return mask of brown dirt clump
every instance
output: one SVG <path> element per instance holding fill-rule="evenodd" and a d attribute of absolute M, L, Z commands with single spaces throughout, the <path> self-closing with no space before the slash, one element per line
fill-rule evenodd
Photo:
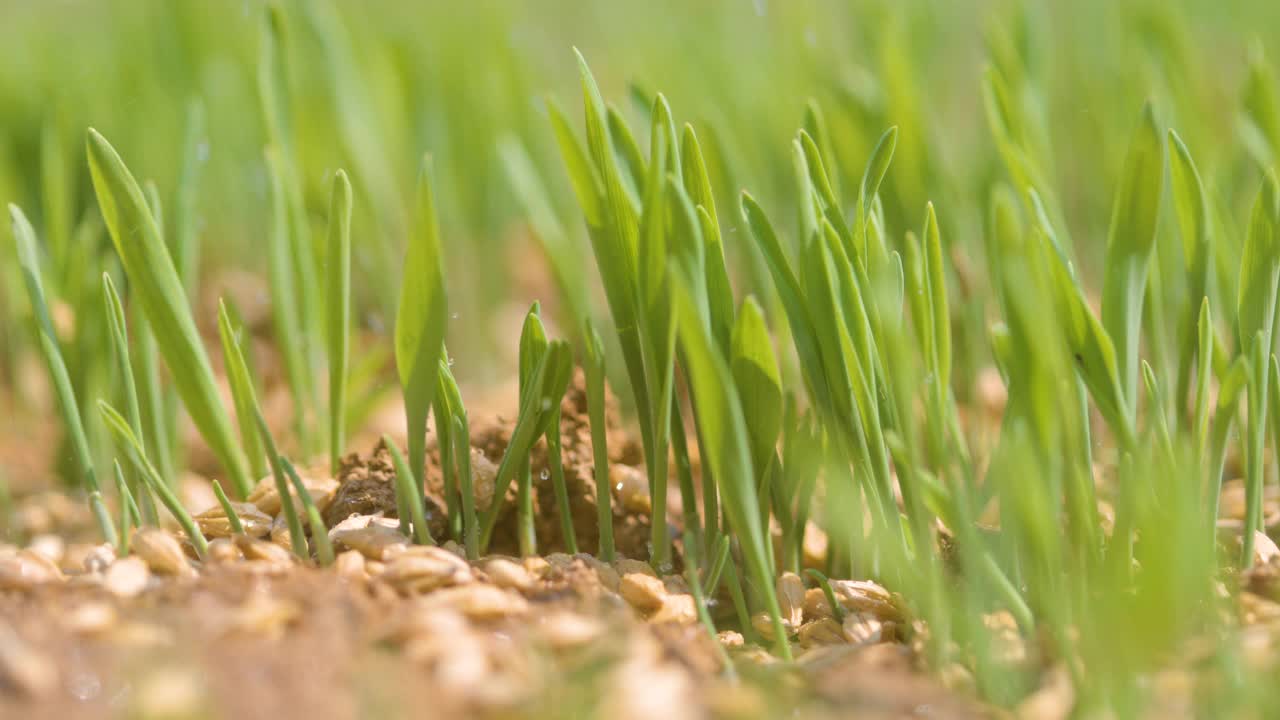
<path fill-rule="evenodd" d="M 586 405 L 585 380 L 579 370 L 561 403 L 561 453 L 578 549 L 595 550 L 599 543 L 593 449 Z M 395 472 L 388 451 L 380 440 L 370 456 L 347 455 L 338 474 L 339 489 L 324 515 L 327 526 L 333 526 L 353 514 L 398 517 L 395 502 Z M 545 441 L 539 440 L 530 454 L 530 468 L 534 489 L 535 527 L 539 553 L 564 552 L 569 548 L 562 534 Z M 478 476 L 496 469 L 510 440 L 515 419 L 500 418 L 477 422 L 471 429 L 474 471 Z M 649 515 L 626 508 L 616 497 L 613 502 L 615 542 L 618 552 L 626 557 L 641 558 L 648 557 Z M 433 537 L 446 537 L 447 513 L 435 434 L 428 436 L 428 464 L 425 488 L 428 500 L 427 517 Z M 606 418 L 611 464 L 634 468 L 643 453 L 630 434 L 621 429 L 615 400 L 608 394 Z M 516 489 L 513 481 L 502 501 L 502 506 L 489 548 L 494 553 L 515 555 L 519 553 L 515 524 Z M 492 492 L 480 476 L 476 478 L 477 507 L 486 508 L 491 501 L 484 491 Z"/>

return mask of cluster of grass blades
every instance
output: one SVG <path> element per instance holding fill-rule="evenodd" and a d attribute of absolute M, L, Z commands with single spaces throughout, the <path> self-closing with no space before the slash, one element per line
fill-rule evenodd
<path fill-rule="evenodd" d="M 1268 451 L 1280 453 L 1280 366 L 1275 352 L 1280 314 L 1280 182 L 1266 165 L 1248 220 L 1237 231 L 1179 134 L 1162 126 L 1156 104 L 1143 106 L 1117 168 L 1096 313 L 1061 198 L 1048 180 L 1039 139 L 1049 132 L 1009 58 L 998 58 L 983 79 L 982 100 L 1000 164 L 983 209 L 984 259 L 962 270 L 945 203 L 910 208 L 912 229 L 892 228 L 887 196 L 900 146 L 916 150 L 915 128 L 888 127 L 867 146 L 860 174 L 844 175 L 849 160 L 818 102 L 809 105 L 790 144 L 790 224 L 746 191 L 727 207 L 694 124 L 679 124 L 665 96 L 636 91 L 647 133 L 633 131 L 626 112 L 610 104 L 579 54 L 584 134 L 556 102 L 547 102 L 550 129 L 577 201 L 611 321 L 592 315 L 577 249 L 521 140 L 508 136 L 497 151 L 565 292 L 568 338 L 551 338 L 538 303 L 526 313 L 518 342 L 518 410 L 487 509 L 476 508 L 468 414 L 445 344 L 450 314 L 432 161 L 423 158 L 413 198 L 390 348 L 404 401 L 406 452 L 388 437 L 400 530 L 417 544 L 457 541 L 473 561 L 486 554 L 511 487 L 519 552 L 533 556 L 539 549 L 533 503 L 538 482 L 550 482 L 564 548 L 616 558 L 604 413 L 607 369 L 634 411 L 653 513 L 648 560 L 661 575 L 682 568 L 709 634 L 721 619 L 790 661 L 795 629 L 784 623 L 776 584 L 783 573 L 804 574 L 841 616 L 831 578 L 874 578 L 899 593 L 923 628 L 931 666 L 966 664 L 984 698 L 1008 706 L 1034 688 L 1035 673 L 1000 661 L 982 617 L 1003 612 L 1071 673 L 1085 710 L 1129 716 L 1146 703 L 1147 677 L 1195 638 L 1215 634 L 1214 663 L 1239 667 L 1238 627 L 1222 618 L 1219 578 L 1252 565 L 1263 517 Z M 221 465 L 214 490 L 233 530 L 242 528 L 229 495 L 243 499 L 269 474 L 280 499 L 294 555 L 324 565 L 335 559 L 320 512 L 264 415 L 243 329 L 230 305 L 220 303 L 216 321 L 233 413 L 227 411 L 193 313 L 195 163 L 181 176 L 176 237 L 167 239 L 158 189 L 137 181 L 106 137 L 90 129 L 86 157 L 102 221 L 115 251 L 96 292 L 75 300 L 98 307 L 120 391 L 94 401 L 116 457 L 106 489 L 46 297 L 41 244 L 23 211 L 10 207 L 16 250 L 39 342 L 82 489 L 104 539 L 126 554 L 132 529 L 173 516 L 201 557 L 208 543 L 176 494 L 176 410 L 166 406 L 165 381 Z M 271 323 L 293 405 L 288 441 L 338 474 L 354 407 L 352 226 L 386 181 L 380 171 L 332 172 L 325 239 L 313 238 L 290 112 L 281 12 L 266 14 L 257 81 L 268 143 L 264 158 L 270 206 L 266 253 L 272 294 Z M 573 375 L 576 353 L 584 369 L 600 539 L 598 548 L 579 547 L 561 453 L 561 403 Z M 976 345 L 1008 391 L 994 438 L 980 432 L 963 398 Z M 1219 542 L 1218 511 L 1227 456 L 1242 458 L 1246 505 L 1240 546 Z M 447 515 L 445 536 L 433 538 L 425 514 L 428 425 L 435 432 Z M 1245 117 L 1260 134 L 1278 142 L 1274 93 L 1255 59 Z M 955 299 L 958 281 L 974 271 L 990 284 L 991 316 L 974 323 Z M 1222 708 L 1263 680 L 1241 670 L 1223 674 Z M 346 50 L 321 11 L 313 17 L 334 63 Z M 821 529 L 828 544 L 821 561 L 805 560 L 808 530 Z M 60 264 L 71 231 L 50 226 L 49 256 Z M 729 260 L 735 254 L 757 264 L 758 282 L 745 284 Z M 547 476 L 534 478 L 530 453 L 542 441 L 548 452 Z M 730 597 L 734 616 L 711 614 L 709 599 Z M 672 494 L 681 499 L 681 517 L 666 517 Z M 1100 504 L 1115 516 L 1105 529 Z"/>

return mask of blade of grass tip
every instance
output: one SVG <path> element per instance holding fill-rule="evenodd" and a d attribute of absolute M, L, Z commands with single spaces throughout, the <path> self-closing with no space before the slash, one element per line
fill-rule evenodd
<path fill-rule="evenodd" d="M 610 485 L 605 411 L 605 356 L 603 343 L 591 320 L 587 318 L 584 323 L 584 369 L 592 447 L 598 521 L 600 559 L 605 562 L 613 562 L 615 556 L 611 489 Z"/>
<path fill-rule="evenodd" d="M 40 349 L 50 374 L 66 431 L 74 453 L 83 488 L 90 492 L 99 489 L 88 442 L 69 375 L 49 313 L 42 283 L 34 230 L 21 210 L 15 205 L 10 204 L 9 209 L 18 258 L 32 308 Z M 105 536 L 106 528 L 101 528 Z"/>
<path fill-rule="evenodd" d="M 519 405 L 522 411 L 539 413 L 541 408 L 531 407 L 531 396 L 541 390 L 534 386 L 534 374 L 545 364 L 549 364 L 548 353 L 548 341 L 540 316 L 540 304 L 535 301 L 526 315 L 519 341 L 519 353 L 518 357 Z M 536 554 L 537 541 L 534 520 L 532 475 L 527 457 L 521 457 L 516 472 L 517 491 L 516 514 L 517 536 L 521 554 L 526 557 Z M 543 378 L 540 374 L 536 381 L 541 384 Z"/>
<path fill-rule="evenodd" d="M 1136 395 L 1139 378 L 1139 354 L 1142 314 L 1149 264 L 1155 243 L 1164 176 L 1164 152 L 1152 105 L 1147 103 L 1131 140 L 1114 203 L 1108 240 L 1102 299 L 1102 323 L 1115 344 L 1116 358 L 1123 395 L 1132 419 L 1137 407 Z"/>
<path fill-rule="evenodd" d="M 213 491 L 217 500 L 228 520 L 232 532 L 236 535 L 243 535 L 245 531 L 238 513 L 225 493 L 219 481 L 215 479 L 212 482 Z"/>
<path fill-rule="evenodd" d="M 870 156 L 860 184 L 854 231 L 854 249 L 862 261 L 864 267 L 868 266 L 870 258 L 869 245 L 866 241 L 866 226 L 869 221 L 869 216 L 872 203 L 887 172 L 895 151 L 898 132 L 897 126 L 892 126 L 882 134 Z"/>
<path fill-rule="evenodd" d="M 334 561 L 334 550 L 328 535 L 328 529 L 311 495 L 289 460 L 281 456 L 279 460 L 289 478 L 305 509 L 307 515 L 317 559 L 321 566 L 331 565 Z"/>
<path fill-rule="evenodd" d="M 219 398 L 212 370 L 187 303 L 187 298 L 162 238 L 138 185 L 115 150 L 100 134 L 90 128 L 87 142 L 90 170 L 101 210 L 136 299 L 141 305 L 156 336 L 160 351 L 172 373 L 175 387 L 195 424 L 225 469 L 241 495 L 247 495 L 251 489 L 244 461 Z"/>
<path fill-rule="evenodd" d="M 421 545 L 435 545 L 425 519 L 424 508 L 418 501 L 419 494 L 416 488 L 417 481 L 400 450 L 391 438 L 384 434 L 383 441 L 391 455 L 396 475 L 396 489 L 397 495 L 403 498 L 402 502 L 408 507 L 412 524 L 415 542 Z"/>
<path fill-rule="evenodd" d="M 413 478 L 425 478 L 425 447 L 427 418 L 436 386 L 439 360 L 443 346 L 448 313 L 437 219 L 430 181 L 430 158 L 424 158 L 418 180 L 415 227 L 406 250 L 401 291 L 395 325 L 396 364 L 404 397 L 408 438 L 408 459 Z M 415 492 L 420 504 L 425 501 L 422 486 L 415 480 Z"/>
<path fill-rule="evenodd" d="M 330 442 L 330 470 L 336 475 L 340 468 L 340 460 L 344 447 L 344 425 L 350 344 L 349 333 L 351 302 L 350 274 L 352 194 L 351 186 L 345 171 L 339 169 L 335 174 L 331 196 L 327 250 L 325 260 L 327 266 L 326 317 L 329 380 Z"/>
<path fill-rule="evenodd" d="M 143 441 L 143 447 L 147 449 L 139 401 L 129 351 L 127 324 L 121 300 L 109 273 L 103 273 L 102 278 L 103 289 L 112 346 L 120 373 L 130 426 L 138 438 Z M 147 521 L 158 525 L 158 518 L 151 495 L 143 487 L 141 498 Z M 130 487 L 136 496 L 139 490 L 135 485 Z"/>
<path fill-rule="evenodd" d="M 198 526 L 170 488 L 164 482 L 147 457 L 139 441 L 134 435 L 127 422 L 116 409 L 103 400 L 98 400 L 99 411 L 119 450 L 123 452 L 139 474 L 150 487 L 188 535 L 200 558 L 207 557 L 207 541 Z"/>
<path fill-rule="evenodd" d="M 464 546 L 468 560 L 473 562 L 479 558 L 479 526 L 475 504 L 474 486 L 471 467 L 471 457 L 469 435 L 465 412 L 455 415 L 453 419 L 455 443 L 454 442 L 455 462 L 459 472 L 462 501 Z"/>
<path fill-rule="evenodd" d="M 116 548 L 118 557 L 126 557 L 129 553 L 132 530 L 142 525 L 140 514 L 132 493 L 128 487 L 123 470 L 118 459 L 113 459 L 113 471 L 120 504 L 120 530 L 119 541 Z"/>
<path fill-rule="evenodd" d="M 234 329 L 225 303 L 219 300 L 218 330 L 238 425 L 242 442 L 252 471 L 255 477 L 265 477 L 267 472 L 267 455 L 254 421 L 255 392 L 246 365 L 237 362 L 233 359 L 238 353 L 239 333 Z"/>

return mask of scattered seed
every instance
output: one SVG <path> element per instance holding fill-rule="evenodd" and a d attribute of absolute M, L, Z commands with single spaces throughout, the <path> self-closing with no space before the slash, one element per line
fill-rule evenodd
<path fill-rule="evenodd" d="M 632 607 L 644 613 L 655 612 L 661 608 L 668 594 L 663 582 L 653 575 L 632 572 L 623 575 L 619 585 L 619 593 Z"/>
<path fill-rule="evenodd" d="M 494 558 L 485 563 L 484 570 L 494 584 L 501 588 L 514 590 L 522 592 L 526 592 L 532 589 L 534 585 L 534 580 L 528 571 L 522 566 L 510 560 L 502 558 Z"/>
<path fill-rule="evenodd" d="M 155 528 L 140 528 L 133 533 L 131 543 L 133 550 L 148 566 L 154 573 L 168 575 L 189 576 L 195 573 L 187 558 L 180 543 L 168 532 Z"/>
<path fill-rule="evenodd" d="M 107 569 L 105 574 L 103 584 L 107 591 L 119 598 L 131 598 L 142 592 L 146 587 L 150 578 L 150 571 L 147 563 L 137 556 L 130 556 L 116 561 Z"/>

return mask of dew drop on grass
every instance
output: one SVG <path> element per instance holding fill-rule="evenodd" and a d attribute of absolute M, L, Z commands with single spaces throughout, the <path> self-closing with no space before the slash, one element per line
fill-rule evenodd
<path fill-rule="evenodd" d="M 455 359 L 452 357 L 448 357 L 447 360 L 447 366 L 449 367 L 453 367 L 455 363 Z"/>
<path fill-rule="evenodd" d="M 541 480 L 545 481 L 551 476 L 548 470 L 543 468 L 539 474 Z"/>
<path fill-rule="evenodd" d="M 541 410 L 545 412 L 551 410 L 551 399 L 547 397 L 543 397 L 541 404 Z"/>

